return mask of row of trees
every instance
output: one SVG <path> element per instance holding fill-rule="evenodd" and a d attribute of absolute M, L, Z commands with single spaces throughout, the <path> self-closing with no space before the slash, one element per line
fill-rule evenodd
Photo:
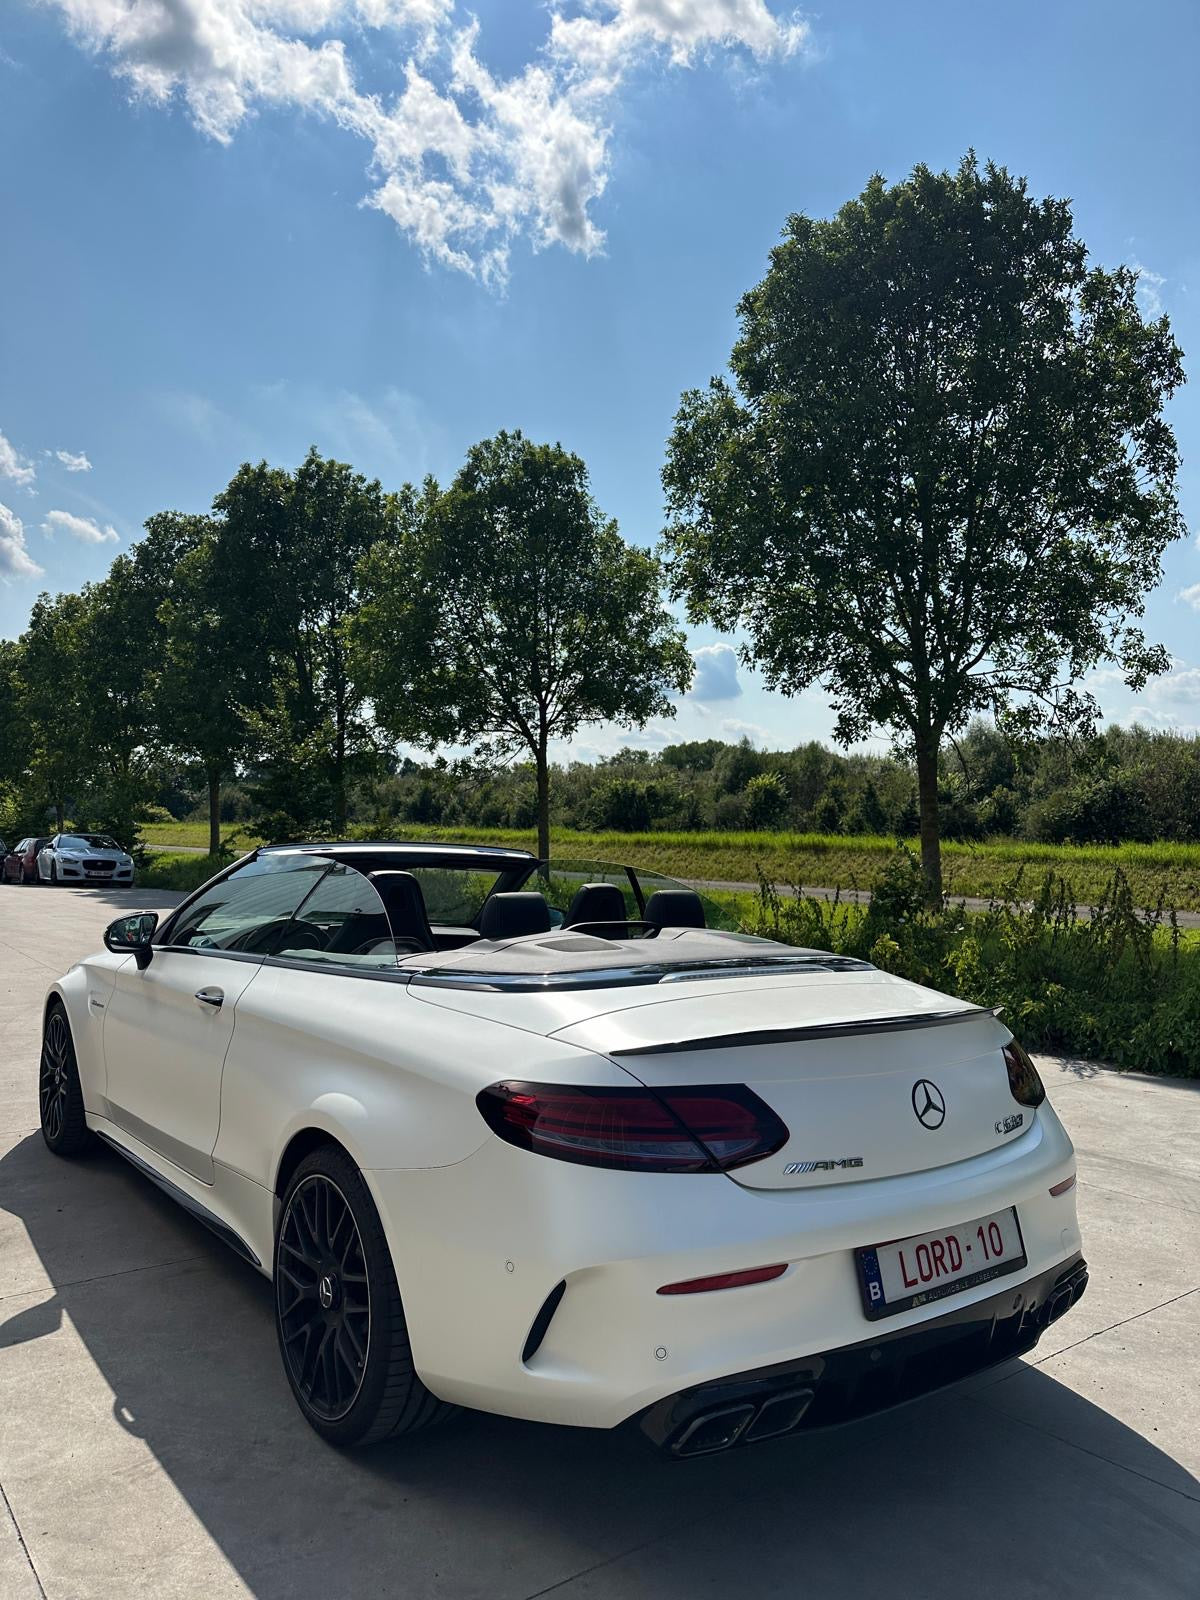
<path fill-rule="evenodd" d="M 711 739 L 672 744 L 654 752 L 628 748 L 602 760 L 551 768 L 552 823 L 584 831 L 757 830 L 915 837 L 920 823 L 913 763 L 888 755 L 844 754 L 814 741 L 792 750 L 769 750 Z M 1003 837 L 1051 843 L 1200 842 L 1200 739 L 1140 728 L 1109 727 L 1093 742 L 1044 739 L 1015 749 L 992 724 L 979 720 L 943 751 L 939 767 L 939 816 L 943 838 L 972 841 Z M 415 823 L 467 830 L 479 827 L 532 829 L 536 815 L 536 790 L 530 765 L 479 770 L 469 765 L 405 762 L 392 775 L 363 785 L 353 796 L 352 817 L 360 827 L 394 834 Z M 250 818 L 254 811 L 247 793 L 233 789 L 224 796 L 228 818 Z M 187 793 L 163 791 L 183 816 L 191 805 Z"/>
<path fill-rule="evenodd" d="M 104 583 L 36 606 L 29 633 L 4 656 L 22 748 L 3 758 L 17 782 L 61 805 L 93 763 L 99 792 L 119 798 L 157 743 L 201 761 L 214 797 L 221 779 L 253 761 L 269 832 L 345 827 L 352 784 L 377 769 L 392 741 L 473 744 L 494 759 L 526 754 L 535 767 L 539 840 L 548 839 L 548 742 L 601 718 L 637 726 L 688 685 L 691 661 L 661 597 L 661 580 L 694 621 L 741 633 L 743 659 L 786 695 L 820 684 L 835 705 L 840 743 L 887 729 L 914 768 L 924 871 L 931 895 L 940 891 L 940 780 L 946 743 L 984 712 L 1018 745 L 1054 730 L 1092 736 L 1099 708 L 1077 685 L 1097 663 L 1114 664 L 1134 689 L 1168 664 L 1137 624 L 1169 543 L 1185 532 L 1176 497 L 1177 448 L 1163 408 L 1184 374 L 1167 319 L 1142 317 L 1133 270 L 1090 267 L 1066 201 L 1031 199 L 1024 182 L 969 155 L 954 174 L 920 168 L 891 188 L 879 177 L 828 221 L 792 216 L 763 281 L 743 298 L 730 375 L 682 397 L 663 472 L 668 518 L 661 559 L 626 544 L 593 504 L 579 458 L 505 434 L 474 448 L 454 482 L 391 493 L 313 452 L 297 472 L 245 465 L 204 518 L 162 513 Z"/>
<path fill-rule="evenodd" d="M 4 762 L 12 816 L 29 813 L 32 827 L 51 805 L 61 828 L 67 807 L 127 837 L 160 779 L 164 751 L 201 768 L 207 788 L 211 849 L 219 848 L 220 786 L 249 767 L 260 827 L 277 836 L 346 832 L 351 792 L 392 769 L 394 743 L 472 745 L 477 761 L 527 757 L 535 771 L 539 841 L 549 849 L 548 745 L 588 722 L 609 719 L 630 727 L 673 710 L 669 696 L 687 689 L 692 659 L 660 596 L 660 566 L 651 554 L 628 546 L 591 500 L 584 463 L 557 446 L 536 446 L 516 432 L 479 444 L 448 489 L 433 482 L 393 494 L 313 450 L 296 472 L 245 464 L 203 517 L 164 512 L 147 521 L 145 537 L 81 593 L 39 598 L 24 636 L 3 648 Z"/>

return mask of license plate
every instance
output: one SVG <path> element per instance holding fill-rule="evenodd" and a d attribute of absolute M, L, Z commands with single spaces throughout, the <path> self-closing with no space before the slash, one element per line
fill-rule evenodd
<path fill-rule="evenodd" d="M 1015 1208 L 1010 1208 L 966 1223 L 861 1249 L 856 1252 L 864 1313 L 870 1320 L 876 1320 L 953 1295 L 975 1285 L 1001 1277 L 1028 1265 Z"/>

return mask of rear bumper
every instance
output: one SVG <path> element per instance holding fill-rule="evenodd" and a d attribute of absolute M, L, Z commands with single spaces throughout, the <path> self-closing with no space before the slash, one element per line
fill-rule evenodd
<path fill-rule="evenodd" d="M 638 1425 L 653 1445 L 674 1458 L 711 1454 L 741 1445 L 855 1421 L 923 1396 L 1033 1350 L 1044 1330 L 1080 1299 L 1089 1283 L 1086 1262 L 1078 1254 L 1069 1262 L 983 1300 L 920 1325 L 773 1367 L 742 1373 L 669 1396 L 640 1414 Z"/>
<path fill-rule="evenodd" d="M 1081 1249 L 1073 1188 L 1054 1197 L 1050 1189 L 1075 1172 L 1074 1152 L 1062 1126 L 1047 1105 L 1022 1137 L 981 1157 L 932 1171 L 797 1191 L 751 1191 L 718 1174 L 637 1174 L 590 1168 L 528 1155 L 493 1138 L 456 1165 L 412 1171 L 366 1170 L 395 1261 L 417 1371 L 431 1392 L 452 1403 L 521 1418 L 610 1429 L 668 1399 L 743 1374 L 795 1366 L 868 1341 L 870 1349 L 897 1333 L 934 1326 L 994 1301 L 1009 1301 L 1077 1260 Z M 875 1325 L 864 1315 L 854 1250 L 882 1239 L 903 1238 L 989 1214 L 1016 1205 L 1028 1261 L 1019 1275 L 965 1289 L 951 1301 L 917 1306 Z M 782 1262 L 788 1269 L 773 1281 L 716 1293 L 662 1296 L 660 1285 Z"/>

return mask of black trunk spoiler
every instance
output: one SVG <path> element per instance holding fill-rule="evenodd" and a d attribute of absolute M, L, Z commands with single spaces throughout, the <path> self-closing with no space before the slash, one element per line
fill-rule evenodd
<path fill-rule="evenodd" d="M 969 1007 L 951 1010 L 839 1022 L 823 1023 L 729 1034 L 703 1036 L 695 1039 L 611 1049 L 605 1054 L 622 1057 L 656 1055 L 718 1049 L 899 1032 L 945 1026 L 998 1016 L 1003 1008 Z"/>

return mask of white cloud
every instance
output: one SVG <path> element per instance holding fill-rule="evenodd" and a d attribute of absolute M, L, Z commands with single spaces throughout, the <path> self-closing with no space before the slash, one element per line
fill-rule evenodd
<path fill-rule="evenodd" d="M 753 743 L 762 743 L 768 738 L 768 730 L 760 725 L 734 719 L 723 719 L 720 724 L 721 731 L 732 739 L 739 741 L 744 738 L 749 739 Z"/>
<path fill-rule="evenodd" d="M 1147 699 L 1157 704 L 1167 703 L 1200 704 L 1200 667 L 1191 667 L 1178 664 L 1171 671 L 1150 681 L 1146 690 Z"/>
<path fill-rule="evenodd" d="M 1134 705 L 1125 720 L 1131 725 L 1138 725 L 1187 737 L 1200 733 L 1200 725 L 1184 721 L 1173 713 L 1159 711 L 1144 705 Z"/>
<path fill-rule="evenodd" d="M 696 670 L 690 693 L 692 700 L 708 703 L 731 700 L 741 696 L 742 688 L 737 675 L 737 656 L 732 647 L 726 644 L 717 644 L 698 648 L 692 652 Z"/>
<path fill-rule="evenodd" d="M 75 453 L 60 449 L 54 452 L 55 458 L 71 473 L 87 472 L 92 470 L 92 465 L 85 452 Z"/>
<path fill-rule="evenodd" d="M 1137 284 L 1136 293 L 1143 310 L 1148 316 L 1156 318 L 1163 314 L 1164 308 L 1161 290 L 1168 280 L 1162 275 L 1152 271 L 1135 259 L 1131 263 L 1132 269 L 1137 275 Z"/>
<path fill-rule="evenodd" d="M 657 63 L 683 68 L 720 51 L 737 50 L 761 61 L 787 58 L 807 48 L 807 23 L 778 18 L 764 0 L 581 0 L 564 13 L 563 0 L 551 0 L 549 35 L 538 56 L 508 78 L 497 78 L 478 57 L 478 22 L 466 19 L 455 0 L 46 0 L 63 14 L 71 34 L 86 48 L 105 58 L 139 98 L 161 105 L 179 97 L 200 131 L 225 144 L 259 107 L 276 106 L 324 116 L 368 142 L 374 187 L 363 202 L 389 216 L 429 259 L 495 283 L 505 280 L 512 241 L 524 236 L 537 248 L 557 243 L 587 255 L 601 248 L 605 236 L 589 212 L 607 185 L 612 98 L 633 71 Z M 395 54 L 395 94 L 366 94 L 357 86 L 353 56 L 362 30 L 384 31 Z"/>
<path fill-rule="evenodd" d="M 1182 589 L 1177 594 L 1177 599 L 1182 601 L 1196 611 L 1200 612 L 1200 582 Z"/>
<path fill-rule="evenodd" d="M 99 544 L 119 541 L 119 533 L 109 524 L 103 528 L 94 520 L 77 516 L 65 510 L 50 510 L 42 524 L 43 531 L 52 538 L 56 531 L 61 531 L 84 543 Z"/>
<path fill-rule="evenodd" d="M 6 504 L 0 503 L 0 581 L 12 578 L 33 578 L 42 574 L 43 569 L 35 563 L 29 554 L 25 542 L 25 532 L 22 520 Z"/>
<path fill-rule="evenodd" d="M 0 476 L 5 476 L 20 487 L 31 488 L 36 478 L 36 472 L 32 462 L 18 452 L 2 432 L 0 432 Z"/>

